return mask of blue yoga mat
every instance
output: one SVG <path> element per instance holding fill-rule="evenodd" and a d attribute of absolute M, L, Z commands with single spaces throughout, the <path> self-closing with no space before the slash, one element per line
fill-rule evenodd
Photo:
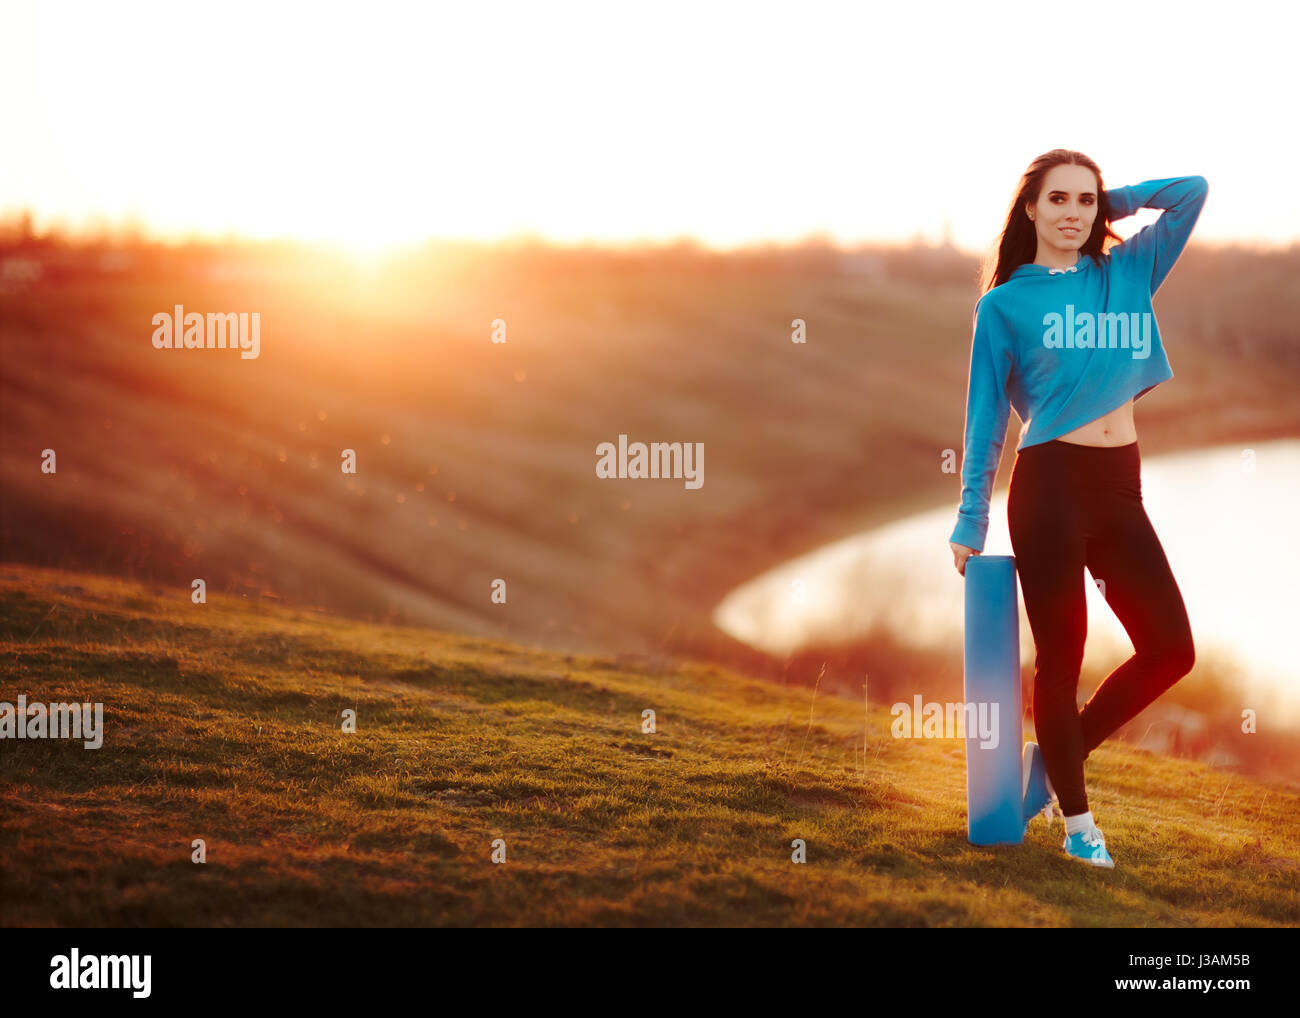
<path fill-rule="evenodd" d="M 968 726 L 965 742 L 967 773 L 968 841 L 978 845 L 1023 843 L 1024 823 L 1022 796 L 1022 704 L 1020 674 L 1018 590 L 1014 555 L 972 555 L 965 564 L 964 651 L 964 696 L 967 704 L 984 705 L 991 720 L 995 703 L 998 741 L 984 740 Z"/>

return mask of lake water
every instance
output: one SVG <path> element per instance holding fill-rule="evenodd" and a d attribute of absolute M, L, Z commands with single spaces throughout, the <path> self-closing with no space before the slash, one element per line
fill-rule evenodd
<path fill-rule="evenodd" d="M 1224 446 L 1142 459 L 1143 500 L 1183 594 L 1197 649 L 1197 671 L 1205 661 L 1230 669 L 1246 692 L 1243 705 L 1285 724 L 1300 723 L 1300 534 L 1300 439 Z M 834 543 L 754 578 L 728 595 L 715 610 L 714 623 L 735 638 L 780 657 L 812 642 L 846 643 L 877 626 L 887 627 L 900 642 L 929 647 L 946 644 L 961 651 L 965 580 L 954 568 L 948 539 L 956 520 L 959 480 L 953 475 L 953 503 Z M 1133 653 L 1131 641 L 1093 583 L 1085 582 L 1089 620 L 1084 662 L 1112 669 Z M 993 494 L 985 554 L 1011 555 L 1004 490 Z M 1021 661 L 1032 667 L 1035 648 L 1021 599 Z"/>

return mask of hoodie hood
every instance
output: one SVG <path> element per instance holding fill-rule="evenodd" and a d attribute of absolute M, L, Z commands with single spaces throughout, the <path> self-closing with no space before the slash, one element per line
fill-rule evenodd
<path fill-rule="evenodd" d="M 1009 280 L 1023 276 L 1052 275 L 1070 275 L 1085 271 L 1095 264 L 1092 256 L 1080 252 L 1079 257 L 1075 265 L 1064 269 L 1057 269 L 1034 263 L 1024 263 L 1012 271 Z"/>

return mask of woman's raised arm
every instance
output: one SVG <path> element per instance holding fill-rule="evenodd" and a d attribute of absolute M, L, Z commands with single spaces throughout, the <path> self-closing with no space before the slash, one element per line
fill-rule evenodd
<path fill-rule="evenodd" d="M 1111 221 L 1121 219 L 1144 207 L 1164 210 L 1158 220 L 1148 225 L 1110 251 L 1112 263 L 1121 267 L 1121 271 L 1139 273 L 1150 279 L 1150 293 L 1154 295 L 1179 257 L 1197 221 L 1208 194 L 1208 182 L 1201 175 L 1152 180 L 1130 186 L 1107 189 L 1106 194 L 1111 210 Z"/>

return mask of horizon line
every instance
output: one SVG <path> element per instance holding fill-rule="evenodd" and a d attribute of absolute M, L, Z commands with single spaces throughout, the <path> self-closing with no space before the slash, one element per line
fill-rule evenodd
<path fill-rule="evenodd" d="M 541 248 L 558 251 L 628 252 L 691 249 L 714 255 L 759 253 L 766 250 L 795 250 L 823 246 L 846 254 L 866 250 L 917 250 L 949 251 L 969 258 L 983 258 L 997 247 L 996 236 L 981 251 L 919 229 L 909 237 L 841 239 L 823 227 L 795 236 L 758 237 L 728 244 L 712 242 L 691 233 L 664 236 L 559 238 L 538 230 L 525 229 L 489 237 L 431 233 L 421 238 L 361 244 L 337 236 L 240 232 L 236 230 L 215 231 L 210 229 L 156 230 L 129 216 L 115 221 L 92 216 L 93 223 L 72 225 L 60 217 L 48 217 L 40 229 L 31 226 L 37 217 L 31 208 L 0 210 L 0 242 L 12 246 L 14 232 L 26 229 L 25 239 L 73 246 L 252 247 L 289 247 L 330 250 L 341 254 L 374 258 L 398 256 L 434 246 L 493 249 Z M 1256 237 L 1192 238 L 1187 245 L 1216 250 L 1243 249 L 1280 254 L 1300 244 L 1300 235 L 1283 241 Z"/>

